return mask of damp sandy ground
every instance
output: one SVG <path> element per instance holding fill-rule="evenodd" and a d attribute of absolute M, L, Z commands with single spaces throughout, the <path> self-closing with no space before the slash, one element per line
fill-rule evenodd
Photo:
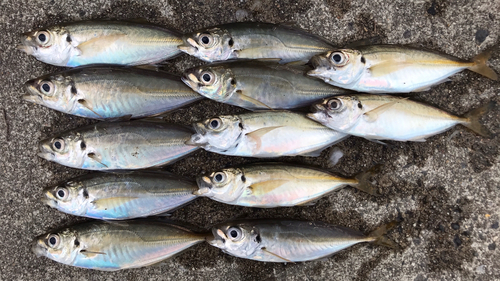
<path fill-rule="evenodd" d="M 500 278 L 500 173 L 499 154 L 500 110 L 498 106 L 483 118 L 484 125 L 494 134 L 490 139 L 482 138 L 460 126 L 422 143 L 391 143 L 386 146 L 353 137 L 333 147 L 344 155 L 336 166 L 330 166 L 328 160 L 333 149 L 324 152 L 320 158 L 285 158 L 280 160 L 318 166 L 346 176 L 353 175 L 378 163 L 383 164 L 383 170 L 373 179 L 382 196 L 376 198 L 348 187 L 319 201 L 315 206 L 277 209 L 251 209 L 225 205 L 205 199 L 200 199 L 174 213 L 173 218 L 205 228 L 231 218 L 291 218 L 322 221 L 350 227 L 368 232 L 388 221 L 399 220 L 399 226 L 388 234 L 402 249 L 396 250 L 363 244 L 353 247 L 325 260 L 295 264 L 275 264 L 255 262 L 231 257 L 206 244 L 200 244 L 160 266 L 107 273 L 69 267 L 44 258 L 36 258 L 29 248 L 32 238 L 53 228 L 82 220 L 45 207 L 38 200 L 42 189 L 83 173 L 36 157 L 38 140 L 91 122 L 21 101 L 23 81 L 57 70 L 15 50 L 21 32 L 63 21 L 104 18 L 143 18 L 187 32 L 210 25 L 246 20 L 291 23 L 325 37 L 338 45 L 368 37 L 380 36 L 382 43 L 401 44 L 416 44 L 465 59 L 470 58 L 488 48 L 494 49 L 490 65 L 500 74 L 500 0 L 464 1 L 346 0 L 278 1 L 107 1 L 21 1 L 5 0 L 0 2 L 0 75 L 0 223 L 0 280 L 294 280 L 495 280 Z M 500 102 L 500 84 L 468 71 L 453 76 L 452 81 L 439 86 L 428 92 L 412 95 L 415 100 L 424 101 L 455 114 L 460 115 L 490 101 Z M 260 160 L 221 156 L 201 151 L 165 169 L 181 175 L 192 177 L 206 171 Z M 203 101 L 173 113 L 168 119 L 185 125 L 213 115 L 244 112 L 244 110 L 208 101 Z M 179 75 L 183 69 L 202 63 L 194 58 L 182 56 L 166 64 L 167 69 Z"/>

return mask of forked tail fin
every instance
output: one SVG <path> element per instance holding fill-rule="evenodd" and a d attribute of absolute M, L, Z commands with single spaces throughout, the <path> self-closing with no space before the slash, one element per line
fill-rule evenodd
<path fill-rule="evenodd" d="M 487 61 L 490 57 L 492 53 L 492 50 L 487 50 L 473 58 L 474 65 L 468 68 L 470 69 L 470 70 L 480 74 L 493 80 L 498 80 L 498 77 L 497 73 L 486 64 Z"/>
<path fill-rule="evenodd" d="M 487 113 L 493 108 L 494 104 L 494 102 L 490 102 L 478 108 L 471 110 L 469 113 L 465 114 L 465 119 L 467 120 L 462 124 L 478 134 L 484 137 L 489 137 L 490 133 L 485 127 L 485 126 L 480 123 L 480 118 Z"/>
<path fill-rule="evenodd" d="M 394 242 L 388 239 L 385 235 L 387 232 L 398 224 L 396 221 L 393 221 L 384 225 L 383 225 L 376 229 L 368 235 L 368 237 L 373 239 L 372 242 L 373 243 L 377 245 L 379 245 L 386 246 L 392 248 L 398 248 L 398 245 Z"/>

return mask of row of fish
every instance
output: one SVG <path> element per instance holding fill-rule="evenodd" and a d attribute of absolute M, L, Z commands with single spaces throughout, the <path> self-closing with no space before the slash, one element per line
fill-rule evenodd
<path fill-rule="evenodd" d="M 267 208 L 310 205 L 320 198 L 348 185 L 373 195 L 378 195 L 369 179 L 376 171 L 376 167 L 350 178 L 339 177 L 318 169 L 279 163 L 262 163 L 224 169 L 200 176 L 193 181 L 160 171 L 129 171 L 167 165 L 200 149 L 226 155 L 265 158 L 285 156 L 318 156 L 325 149 L 351 135 L 374 140 L 421 141 L 461 123 L 481 135 L 489 134 L 478 121 L 493 104 L 481 106 L 460 118 L 425 104 L 394 96 L 357 93 L 401 93 L 423 91 L 466 68 L 496 80 L 497 74 L 485 65 L 491 52 L 484 52 L 470 62 L 414 47 L 389 45 L 336 47 L 322 38 L 287 25 L 260 23 L 233 23 L 208 28 L 184 35 L 143 21 L 97 21 L 72 22 L 24 33 L 20 49 L 46 63 L 75 68 L 44 76 L 25 82 L 28 93 L 24 99 L 68 114 L 107 121 L 64 132 L 40 142 L 39 156 L 69 167 L 103 171 L 129 170 L 121 173 L 92 173 L 46 189 L 42 202 L 68 214 L 104 220 L 90 222 L 57 230 L 38 237 L 32 246 L 35 253 L 68 265 L 109 271 L 153 265 L 204 241 L 234 256 L 267 262 L 297 262 L 320 259 L 358 243 L 368 242 L 395 247 L 384 235 L 395 223 L 389 223 L 366 235 L 354 230 L 322 223 L 287 220 L 247 220 L 227 222 L 213 227 L 211 233 L 197 232 L 191 227 L 163 220 L 143 219 L 149 216 L 162 216 L 200 197 L 207 197 L 223 203 L 241 206 Z M 185 127 L 153 119 L 129 121 L 133 119 L 159 116 L 205 98 L 255 111 L 250 113 L 214 116 Z M 165 73 L 157 64 L 183 52 L 213 64 L 187 69 L 181 78 Z M 307 114 L 285 111 L 311 107 Z"/>
<path fill-rule="evenodd" d="M 40 236 L 33 242 L 33 251 L 39 256 L 44 256 L 61 263 L 78 267 L 108 271 L 148 266 L 161 263 L 166 259 L 204 241 L 234 256 L 258 261 L 271 262 L 301 262 L 325 258 L 339 251 L 359 243 L 368 242 L 395 248 L 396 244 L 383 236 L 395 223 L 384 225 L 367 235 L 352 229 L 323 223 L 292 220 L 254 220 L 232 221 L 214 226 L 211 233 L 198 233 L 178 223 L 146 220 L 134 220 L 136 221 L 116 222 L 94 221 L 60 229 Z"/>
<path fill-rule="evenodd" d="M 304 114 L 285 111 L 268 111 L 213 117 L 194 124 L 194 129 L 154 120 L 145 121 L 103 122 L 64 132 L 40 142 L 38 155 L 43 158 L 69 167 L 90 170 L 132 170 L 163 166 L 174 162 L 200 148 L 223 155 L 265 158 L 271 158 L 285 156 L 319 156 L 323 150 L 351 135 L 355 135 L 376 141 L 387 139 L 406 141 L 425 141 L 425 138 L 444 131 L 458 124 L 462 124 L 482 135 L 487 135 L 488 131 L 479 123 L 479 119 L 492 105 L 491 103 L 472 111 L 463 118 L 457 117 L 440 110 L 401 98 L 369 95 L 359 95 L 347 97 L 333 97 L 317 105 L 318 111 L 307 116 L 322 123 L 318 123 L 308 118 Z"/>
<path fill-rule="evenodd" d="M 377 195 L 376 190 L 368 179 L 375 173 L 376 167 L 361 173 L 352 178 L 338 177 L 326 171 L 314 168 L 297 166 L 283 163 L 260 163 L 241 167 L 227 168 L 198 177 L 196 182 L 173 175 L 169 173 L 157 171 L 140 171 L 124 173 L 92 173 L 75 178 L 54 187 L 47 188 L 44 192 L 43 202 L 49 206 L 69 214 L 105 220 L 120 220 L 159 215 L 170 212 L 200 197 L 207 197 L 223 203 L 248 207 L 272 208 L 277 207 L 287 207 L 303 205 L 310 205 L 323 196 L 349 185 L 370 194 Z"/>
<path fill-rule="evenodd" d="M 44 62 L 55 65 L 73 67 L 92 64 L 142 65 L 157 63 L 176 56 L 183 52 L 209 62 L 248 59 L 258 59 L 273 60 L 280 63 L 303 64 L 309 62 L 314 68 L 306 74 L 319 78 L 332 85 L 361 92 L 376 93 L 402 93 L 424 91 L 437 84 L 447 81 L 450 76 L 465 69 L 469 69 L 491 79 L 497 80 L 497 74 L 485 64 L 491 53 L 488 51 L 478 55 L 471 62 L 447 55 L 408 46 L 387 45 L 359 46 L 352 44 L 346 48 L 335 47 L 324 39 L 296 28 L 280 24 L 258 23 L 233 23 L 207 28 L 183 35 L 143 21 L 102 21 L 97 20 L 70 23 L 38 29 L 24 34 L 19 49 Z M 204 80 L 197 79 L 203 83 L 211 83 Z"/>

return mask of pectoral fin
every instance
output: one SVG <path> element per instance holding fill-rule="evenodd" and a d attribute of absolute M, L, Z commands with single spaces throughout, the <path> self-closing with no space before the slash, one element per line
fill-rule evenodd
<path fill-rule="evenodd" d="M 252 190 L 252 194 L 257 196 L 258 195 L 262 195 L 270 192 L 288 182 L 288 180 L 268 180 L 270 181 L 266 181 L 257 183 L 251 185 Z"/>
<path fill-rule="evenodd" d="M 109 198 L 97 199 L 93 201 L 92 202 L 96 208 L 96 209 L 105 210 L 115 208 L 126 203 L 136 199 L 139 197 L 111 197 Z"/>
<path fill-rule="evenodd" d="M 400 62 L 393 60 L 388 60 L 374 65 L 369 68 L 372 77 L 379 77 L 390 74 L 405 68 L 409 66 L 409 64 L 408 63 Z"/>
<path fill-rule="evenodd" d="M 386 103 L 378 107 L 364 113 L 364 119 L 368 122 L 373 122 L 377 120 L 382 113 L 383 113 L 391 107 L 401 101 L 400 99 L 390 102 Z"/>
<path fill-rule="evenodd" d="M 278 128 L 280 128 L 283 126 L 275 126 L 273 127 L 268 127 L 257 130 L 246 134 L 247 137 L 251 139 L 257 144 L 256 149 L 258 150 L 261 148 L 262 142 L 261 140 L 263 136 L 272 131 Z"/>
<path fill-rule="evenodd" d="M 87 250 L 82 250 L 81 249 L 80 254 L 82 254 L 87 258 L 92 258 L 98 255 L 106 255 L 106 253 L 102 252 L 93 251 Z"/>
<path fill-rule="evenodd" d="M 87 156 L 91 159 L 99 163 L 104 166 L 104 167 L 109 168 L 106 164 L 102 163 L 98 158 L 95 153 L 88 153 Z"/>
<path fill-rule="evenodd" d="M 254 105 L 255 106 L 265 108 L 267 108 L 271 110 L 275 110 L 274 109 L 265 104 L 260 101 L 246 95 L 240 90 L 239 89 L 236 93 L 240 99 L 241 99 Z"/>
<path fill-rule="evenodd" d="M 103 119 L 105 118 L 93 110 L 91 105 L 84 99 L 79 99 L 78 102 L 80 104 L 88 109 L 98 116 L 102 119 Z"/>
<path fill-rule="evenodd" d="M 113 34 L 98 36 L 82 43 L 78 45 L 77 49 L 80 51 L 80 55 L 89 56 L 93 56 L 97 55 L 102 52 L 112 44 L 117 41 L 127 36 L 128 35 L 121 33 Z"/>
<path fill-rule="evenodd" d="M 283 260 L 285 262 L 296 263 L 290 260 L 280 256 L 267 250 L 264 246 L 263 248 L 261 248 L 262 251 L 274 256 L 278 258 Z"/>

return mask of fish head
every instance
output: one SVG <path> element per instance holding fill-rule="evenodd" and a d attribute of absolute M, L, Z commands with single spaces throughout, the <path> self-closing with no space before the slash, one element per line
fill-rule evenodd
<path fill-rule="evenodd" d="M 356 96 L 335 96 L 324 100 L 320 103 L 313 105 L 313 109 L 315 112 L 307 115 L 309 118 L 335 130 L 345 131 L 352 127 L 359 119 L 359 117 L 363 115 L 362 104 Z"/>
<path fill-rule="evenodd" d="M 260 245 L 261 241 L 258 229 L 250 225 L 243 222 L 229 222 L 212 227 L 213 239 L 208 240 L 208 243 L 218 248 L 231 255 L 244 258 L 247 258 L 251 256 L 261 247 Z"/>
<path fill-rule="evenodd" d="M 32 249 L 36 256 L 43 256 L 61 263 L 71 265 L 75 260 L 83 245 L 78 239 L 76 232 L 68 228 L 59 230 L 45 234 L 35 238 L 32 245 Z"/>
<path fill-rule="evenodd" d="M 61 134 L 61 135 L 40 141 L 39 146 L 39 151 L 38 156 L 47 160 L 52 161 L 67 166 L 77 168 L 81 168 L 85 161 L 85 157 L 87 154 L 87 146 L 79 133 L 70 131 Z"/>
<path fill-rule="evenodd" d="M 73 90 L 70 81 L 60 74 L 56 74 L 54 75 L 48 75 L 27 81 L 24 85 L 28 93 L 22 96 L 23 100 L 35 103 L 36 104 L 43 105 L 50 108 L 61 111 L 66 112 L 70 111 L 74 106 L 76 99 L 76 95 L 71 91 Z"/>
<path fill-rule="evenodd" d="M 234 43 L 230 33 L 226 30 L 219 28 L 207 28 L 209 29 L 202 30 L 189 34 L 183 36 L 183 44 L 178 46 L 178 49 L 183 52 L 207 62 L 222 61 L 229 59 L 232 55 L 234 50 Z"/>
<path fill-rule="evenodd" d="M 48 28 L 43 28 L 22 34 L 21 39 L 21 45 L 18 46 L 18 49 L 30 55 L 32 55 L 37 59 L 43 62 L 59 66 L 65 66 L 70 57 L 73 48 L 71 44 L 71 38 L 68 32 L 60 27 L 55 26 Z"/>
<path fill-rule="evenodd" d="M 319 78 L 327 82 L 342 87 L 342 85 L 348 85 L 357 81 L 365 70 L 365 60 L 360 52 L 356 50 L 343 49 L 339 50 L 331 51 L 321 54 L 316 55 L 311 58 L 310 62 L 314 69 L 306 73 L 310 76 Z"/>
<path fill-rule="evenodd" d="M 197 177 L 197 181 L 199 190 L 195 192 L 197 195 L 209 197 L 221 202 L 231 202 L 237 200 L 241 195 L 246 187 L 245 183 L 246 179 L 241 169 L 229 168 L 214 172 L 209 175 Z"/>
<path fill-rule="evenodd" d="M 226 151 L 232 148 L 236 145 L 243 134 L 243 128 L 239 116 L 227 115 L 212 118 L 196 123 L 193 125 L 196 132 L 186 144 L 201 146 L 205 149 L 211 151 Z"/>
<path fill-rule="evenodd" d="M 89 196 L 88 192 L 82 184 L 81 182 L 69 181 L 64 184 L 53 187 L 45 188 L 41 201 L 47 205 L 51 207 L 59 210 L 63 212 L 75 215 L 84 215 L 87 209 L 89 200 Z"/>
<path fill-rule="evenodd" d="M 221 65 L 216 65 L 212 66 L 208 65 L 209 66 L 202 66 L 189 69 L 184 72 L 184 76 L 181 78 L 184 83 L 200 94 L 206 97 L 219 102 L 225 102 L 231 97 L 236 90 L 236 81 L 233 76 L 234 76 L 231 70 Z"/>

